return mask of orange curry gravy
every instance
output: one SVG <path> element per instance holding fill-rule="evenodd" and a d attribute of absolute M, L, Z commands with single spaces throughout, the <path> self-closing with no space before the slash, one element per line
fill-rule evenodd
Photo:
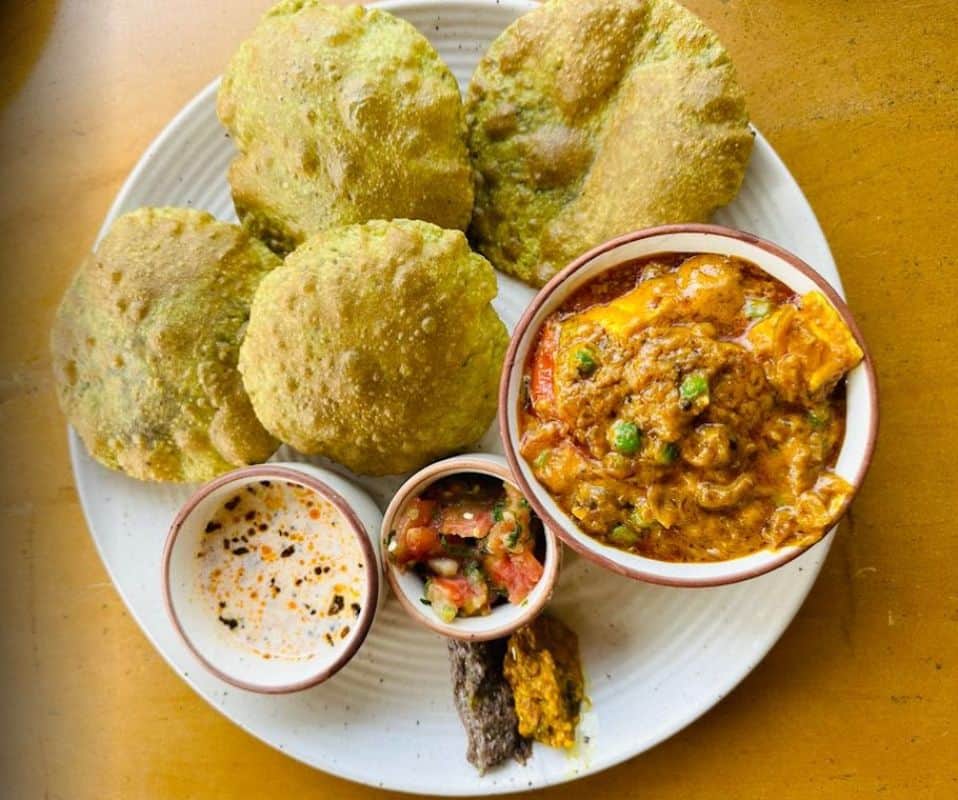
<path fill-rule="evenodd" d="M 862 351 L 838 314 L 820 292 L 800 296 L 746 261 L 715 255 L 665 254 L 624 265 L 589 282 L 545 321 L 526 368 L 520 420 L 522 455 L 559 504 L 589 534 L 610 545 L 658 560 L 689 562 L 726 560 L 764 549 L 815 542 L 834 523 L 852 492 L 851 486 L 831 470 L 844 434 L 844 375 L 862 359 Z"/>

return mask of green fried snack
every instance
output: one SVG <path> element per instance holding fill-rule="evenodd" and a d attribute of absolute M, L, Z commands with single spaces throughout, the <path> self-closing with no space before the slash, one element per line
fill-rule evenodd
<path fill-rule="evenodd" d="M 235 365 L 254 290 L 264 275 L 281 263 L 268 249 L 237 226 L 219 222 L 207 213 L 177 208 L 141 208 L 117 219 L 94 253 L 83 262 L 58 309 L 51 337 L 53 362 L 60 405 L 95 460 L 139 479 L 184 482 L 203 481 L 239 465 L 267 460 L 279 445 L 256 419 Z"/>
<path fill-rule="evenodd" d="M 474 74 L 466 102 L 470 149 L 477 175 L 476 207 L 470 232 L 474 245 L 498 268 L 538 287 L 574 258 L 612 237 L 652 225 L 706 220 L 716 208 L 732 200 L 741 186 L 752 143 L 743 96 L 728 56 L 714 34 L 674 0 L 550 0 L 509 26 L 493 43 Z"/>
<path fill-rule="evenodd" d="M 254 298 L 248 331 L 240 353 L 240 370 L 257 415 L 271 433 L 302 452 L 323 454 L 359 473 L 373 475 L 403 473 L 477 441 L 487 429 L 496 411 L 498 378 L 508 339 L 506 329 L 490 304 L 496 293 L 495 272 L 484 258 L 470 251 L 464 234 L 419 221 L 395 220 L 354 225 L 316 234 L 286 258 L 285 265 L 265 278 Z"/>
<path fill-rule="evenodd" d="M 330 228 L 375 219 L 405 218 L 422 219 L 447 228 L 466 229 L 472 211 L 473 181 L 465 140 L 465 121 L 457 82 L 431 45 L 412 25 L 381 10 L 323 5 L 312 0 L 286 0 L 270 10 L 232 58 L 218 93 L 218 115 L 240 149 L 228 172 L 236 210 L 245 227 L 276 251 L 284 255 L 310 235 Z"/>

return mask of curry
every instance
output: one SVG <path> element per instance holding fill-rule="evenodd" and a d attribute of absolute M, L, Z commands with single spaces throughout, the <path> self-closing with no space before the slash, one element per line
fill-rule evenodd
<path fill-rule="evenodd" d="M 852 487 L 832 470 L 844 433 L 844 375 L 861 361 L 863 353 L 837 311 L 818 291 L 800 296 L 747 261 L 716 255 L 665 254 L 634 262 L 605 273 L 583 287 L 545 321 L 526 367 L 520 421 L 522 454 L 541 483 L 582 530 L 609 545 L 658 560 L 686 562 L 720 561 L 767 549 L 815 542 L 834 524 L 852 494 Z"/>

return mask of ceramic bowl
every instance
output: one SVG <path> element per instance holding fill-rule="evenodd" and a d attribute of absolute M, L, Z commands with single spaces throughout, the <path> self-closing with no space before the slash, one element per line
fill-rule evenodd
<path fill-rule="evenodd" d="M 504 637 L 531 621 L 541 612 L 551 597 L 557 579 L 561 557 L 560 546 L 553 532 L 543 524 L 545 543 L 544 571 L 542 577 L 527 598 L 520 604 L 504 603 L 493 608 L 489 615 L 457 618 L 449 624 L 441 620 L 422 601 L 424 581 L 412 571 L 402 572 L 391 563 L 386 552 L 386 543 L 406 505 L 439 479 L 458 474 L 480 474 L 492 476 L 518 487 L 504 459 L 500 456 L 485 454 L 470 454 L 453 457 L 431 464 L 413 475 L 397 492 L 384 515 L 381 534 L 381 543 L 385 573 L 392 589 L 405 611 L 417 622 L 444 636 L 467 641 L 482 641 Z"/>
<path fill-rule="evenodd" d="M 555 276 L 534 298 L 517 325 L 506 357 L 500 387 L 499 410 L 500 429 L 508 463 L 518 485 L 546 525 L 552 526 L 560 538 L 581 555 L 619 574 L 649 582 L 676 586 L 699 587 L 726 584 L 757 576 L 781 566 L 800 555 L 808 546 L 765 550 L 736 559 L 707 563 L 675 563 L 650 559 L 608 546 L 586 534 L 556 503 L 519 453 L 518 416 L 523 369 L 543 321 L 585 283 L 625 262 L 662 253 L 711 253 L 739 257 L 752 263 L 800 294 L 819 289 L 842 317 L 864 352 L 863 361 L 847 375 L 847 402 L 846 431 L 834 470 L 858 490 L 870 463 L 876 439 L 878 419 L 877 387 L 873 363 L 858 328 L 846 304 L 824 278 L 798 257 L 752 234 L 713 225 L 688 224 L 664 226 L 640 231 L 611 240 L 580 257 Z"/>
<path fill-rule="evenodd" d="M 162 563 L 164 600 L 171 621 L 188 648 L 209 671 L 230 684 L 254 692 L 277 694 L 302 690 L 325 681 L 345 665 L 363 644 L 381 602 L 381 565 L 378 538 L 382 516 L 374 502 L 362 491 L 332 472 L 309 465 L 296 463 L 271 463 L 242 468 L 223 475 L 202 486 L 184 504 L 170 527 Z M 225 498 L 250 484 L 265 480 L 283 480 L 311 489 L 331 503 L 358 541 L 364 556 L 361 568 L 365 574 L 365 594 L 359 615 L 353 623 L 345 646 L 301 660 L 264 658 L 224 634 L 222 622 L 212 613 L 196 587 L 196 554 L 208 518 Z"/>

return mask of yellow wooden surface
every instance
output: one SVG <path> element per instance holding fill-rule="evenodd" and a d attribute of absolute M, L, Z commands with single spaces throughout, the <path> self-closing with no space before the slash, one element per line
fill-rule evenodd
<path fill-rule="evenodd" d="M 689 0 L 689 4 L 719 31 L 737 63 L 755 121 L 794 172 L 820 217 L 881 376 L 883 425 L 872 472 L 805 607 L 769 657 L 733 694 L 695 725 L 644 756 L 588 780 L 544 792 L 544 797 L 741 798 L 958 797 L 958 366 L 958 47 L 958 4 L 951 0 Z M 67 459 L 64 426 L 53 397 L 46 337 L 54 307 L 127 172 L 164 123 L 215 74 L 267 4 L 267 0 L 37 0 L 0 4 L 0 254 L 0 326 L 0 440 L 2 444 L 0 597 L 3 677 L 1 791 L 10 798 L 368 798 L 385 796 L 296 764 L 242 732 L 205 705 L 164 663 L 131 620 L 104 573 L 84 526 Z"/>

